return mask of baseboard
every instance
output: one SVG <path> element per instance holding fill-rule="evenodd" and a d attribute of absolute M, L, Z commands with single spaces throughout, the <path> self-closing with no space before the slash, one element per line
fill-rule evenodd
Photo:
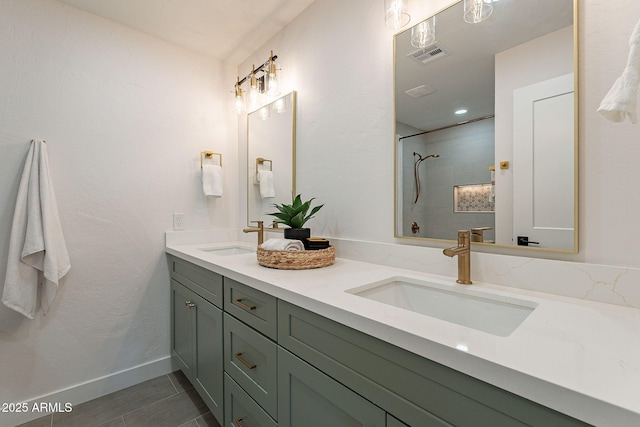
<path fill-rule="evenodd" d="M 76 405 L 123 389 L 139 383 L 175 371 L 176 367 L 171 360 L 171 355 L 121 371 L 82 383 L 45 395 L 41 396 L 20 404 L 27 412 L 15 412 L 14 408 L 7 408 L 7 412 L 0 412 L 0 426 L 15 426 L 42 417 L 55 411 L 63 411 L 71 409 Z M 49 411 L 34 411 L 34 404 L 37 409 L 49 406 Z"/>

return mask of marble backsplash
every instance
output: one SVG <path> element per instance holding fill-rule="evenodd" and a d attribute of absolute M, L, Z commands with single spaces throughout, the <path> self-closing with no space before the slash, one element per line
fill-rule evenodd
<path fill-rule="evenodd" d="M 640 308 L 640 269 L 635 268 L 514 256 L 472 252 L 471 257 L 471 277 L 473 281 L 481 282 L 606 303 L 625 307 Z M 426 247 L 333 238 L 328 238 L 336 248 L 338 257 L 393 267 L 454 277 L 457 275 L 457 259 L 444 256 L 441 248 Z M 240 230 L 223 229 L 217 230 L 166 232 L 166 244 L 171 245 L 233 241 L 255 242 L 255 233 L 245 234 Z M 276 237 L 268 234 L 265 238 Z"/>
<path fill-rule="evenodd" d="M 606 303 L 627 307 L 640 308 L 640 269 L 623 267 L 543 259 L 472 252 L 471 257 L 471 280 Z M 455 277 L 457 273 L 457 259 L 445 257 L 438 248 L 338 239 L 333 238 L 331 242 L 336 248 L 338 257 L 418 271 Z"/>

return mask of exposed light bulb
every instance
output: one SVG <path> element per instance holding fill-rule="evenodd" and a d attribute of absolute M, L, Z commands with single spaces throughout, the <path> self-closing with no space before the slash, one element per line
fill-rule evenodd
<path fill-rule="evenodd" d="M 235 99 L 234 108 L 235 108 L 236 114 L 240 115 L 245 113 L 246 112 L 244 98 L 240 95 L 236 95 Z"/>
<path fill-rule="evenodd" d="M 468 23 L 477 23 L 481 22 L 485 20 L 491 15 L 493 10 L 493 6 L 489 5 L 490 1 L 482 0 L 464 0 L 464 21 Z"/>
<path fill-rule="evenodd" d="M 273 97 L 280 95 L 280 91 L 278 79 L 277 72 L 273 51 L 271 51 L 271 55 L 269 59 L 268 77 L 267 90 L 266 92 L 268 96 Z"/>
<path fill-rule="evenodd" d="M 257 109 L 260 104 L 260 93 L 254 67 L 250 76 L 250 88 L 248 96 L 249 110 L 253 110 Z"/>
<path fill-rule="evenodd" d="M 416 48 L 420 48 L 423 49 L 434 42 L 436 38 L 435 31 L 435 16 L 432 17 L 418 24 L 411 28 L 411 45 Z"/>
<path fill-rule="evenodd" d="M 259 116 L 261 120 L 265 120 L 269 119 L 270 115 L 269 107 L 268 105 L 263 107 L 259 110 Z"/>
<path fill-rule="evenodd" d="M 238 76 L 235 88 L 235 92 L 234 107 L 236 114 L 240 115 L 246 112 L 246 107 L 243 92 L 240 86 L 240 80 Z"/>
<path fill-rule="evenodd" d="M 408 24 L 410 20 L 410 16 L 408 12 L 407 0 L 385 0 L 385 25 L 389 28 L 398 29 Z"/>
<path fill-rule="evenodd" d="M 280 98 L 274 102 L 274 109 L 278 114 L 286 112 L 286 105 L 284 99 L 285 98 Z"/>

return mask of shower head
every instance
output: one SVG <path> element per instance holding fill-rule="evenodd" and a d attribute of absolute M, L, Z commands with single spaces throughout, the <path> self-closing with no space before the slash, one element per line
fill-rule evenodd
<path fill-rule="evenodd" d="M 413 153 L 414 156 L 418 156 L 418 161 L 420 161 L 420 162 L 429 158 L 437 158 L 441 156 L 438 154 L 431 154 L 426 156 L 422 156 L 422 155 L 416 152 Z"/>

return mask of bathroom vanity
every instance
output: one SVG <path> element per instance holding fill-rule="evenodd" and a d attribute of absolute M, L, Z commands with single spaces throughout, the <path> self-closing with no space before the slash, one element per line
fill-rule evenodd
<path fill-rule="evenodd" d="M 489 332 L 416 313 L 358 295 L 358 291 L 398 277 L 416 281 L 428 279 L 446 286 L 451 279 L 342 259 L 325 269 L 297 271 L 268 269 L 258 265 L 254 254 L 222 246 L 220 251 L 202 250 L 203 245 L 168 245 L 167 249 L 171 275 L 172 333 L 172 355 L 222 425 L 299 426 L 355 425 L 378 426 L 502 426 L 535 425 L 572 426 L 598 424 L 600 419 L 612 420 L 609 425 L 620 425 L 640 419 L 639 413 L 623 408 L 624 402 L 609 401 L 609 394 L 599 395 L 591 376 L 577 377 L 596 360 L 578 352 L 604 337 L 567 337 L 571 328 L 556 328 L 553 321 L 589 314 L 605 317 L 611 322 L 627 321 L 638 312 L 585 301 L 584 306 L 570 299 L 516 290 L 508 292 L 502 287 L 478 284 L 462 289 L 475 299 L 483 292 L 511 305 L 513 296 L 532 304 L 531 311 L 512 332 Z M 591 372 L 595 378 L 604 373 L 618 375 L 613 367 L 602 366 L 603 372 Z M 625 379 L 623 386 L 634 387 L 632 378 Z M 554 317 L 553 310 L 562 310 L 562 316 Z M 614 385 L 623 380 L 612 376 Z"/>

